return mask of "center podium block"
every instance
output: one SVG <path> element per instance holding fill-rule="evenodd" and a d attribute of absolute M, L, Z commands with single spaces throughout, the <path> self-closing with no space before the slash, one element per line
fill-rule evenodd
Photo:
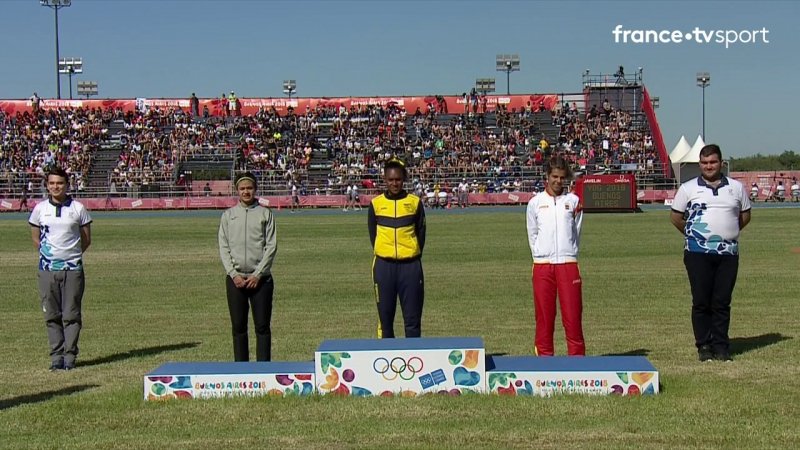
<path fill-rule="evenodd" d="M 483 339 L 474 337 L 433 337 L 423 338 L 329 340 L 323 342 L 315 353 L 315 371 L 316 385 L 319 393 L 358 396 L 391 395 L 414 396 L 430 393 L 457 395 L 470 392 L 481 393 L 485 392 L 485 353 Z"/>

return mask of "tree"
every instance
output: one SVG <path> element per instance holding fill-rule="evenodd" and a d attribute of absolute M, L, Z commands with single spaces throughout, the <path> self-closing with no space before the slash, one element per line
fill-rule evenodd
<path fill-rule="evenodd" d="M 785 169 L 793 170 L 795 167 L 800 168 L 800 156 L 793 151 L 785 151 L 777 157 L 778 161 Z"/>
<path fill-rule="evenodd" d="M 733 171 L 769 171 L 792 170 L 800 168 L 800 155 L 792 151 L 788 150 L 779 155 L 763 155 L 759 153 L 755 155 L 741 158 L 729 158 Z"/>

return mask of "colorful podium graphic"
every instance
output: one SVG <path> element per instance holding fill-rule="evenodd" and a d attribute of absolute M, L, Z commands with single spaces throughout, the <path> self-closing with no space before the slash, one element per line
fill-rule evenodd
<path fill-rule="evenodd" d="M 644 356 L 524 357 L 486 356 L 483 339 L 474 337 L 432 337 L 409 339 L 384 339 L 328 340 L 319 345 L 312 362 L 234 362 L 166 363 L 144 376 L 144 400 L 156 400 L 234 396 L 288 395 L 413 396 L 428 394 L 460 395 L 474 393 L 548 396 L 566 394 L 599 395 L 638 395 L 659 393 L 659 373 Z"/>
<path fill-rule="evenodd" d="M 334 394 L 359 396 L 390 395 L 414 396 L 429 393 L 447 393 L 455 396 L 467 392 L 485 392 L 485 354 L 483 340 L 479 338 L 441 338 L 334 340 L 322 342 L 315 354 L 315 372 L 318 391 L 322 394 Z"/>
<path fill-rule="evenodd" d="M 488 392 L 503 395 L 529 395 L 548 396 L 560 394 L 571 394 L 604 395 L 611 394 L 626 395 L 655 394 L 659 392 L 659 376 L 654 366 L 644 356 L 622 356 L 594 357 L 490 357 L 487 361 L 487 374 Z"/>
<path fill-rule="evenodd" d="M 205 398 L 229 396 L 292 395 L 309 395 L 315 391 L 314 368 L 312 362 L 259 362 L 217 363 L 211 362 L 189 363 L 179 363 L 174 362 L 164 364 L 144 376 L 144 400 L 163 400 L 177 398 Z"/>

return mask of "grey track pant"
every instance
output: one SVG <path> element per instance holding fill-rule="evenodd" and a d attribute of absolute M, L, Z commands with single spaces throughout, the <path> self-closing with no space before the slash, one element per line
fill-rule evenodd
<path fill-rule="evenodd" d="M 65 364 L 73 365 L 79 352 L 78 345 L 79 336 L 82 326 L 81 305 L 85 284 L 84 271 L 39 271 L 38 280 L 42 308 L 44 315 L 50 349 L 51 362 L 59 362 L 63 360 Z"/>

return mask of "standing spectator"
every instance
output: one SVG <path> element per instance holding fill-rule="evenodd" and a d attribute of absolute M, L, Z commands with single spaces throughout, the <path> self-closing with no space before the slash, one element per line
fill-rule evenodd
<path fill-rule="evenodd" d="M 699 360 L 704 362 L 714 359 L 731 362 L 729 347 L 730 304 L 739 266 L 739 249 L 738 240 L 740 232 L 751 220 L 751 203 L 741 182 L 722 175 L 722 154 L 719 146 L 712 144 L 701 148 L 699 160 L 701 175 L 682 184 L 676 193 L 671 212 L 671 223 L 685 236 L 684 261 L 692 291 L 692 323 Z"/>
<path fill-rule="evenodd" d="M 472 88 L 472 89 L 470 93 L 470 102 L 472 106 L 472 111 L 473 115 L 477 114 L 479 101 L 477 92 L 475 88 Z"/>
<path fill-rule="evenodd" d="M 790 189 L 792 200 L 792 202 L 800 202 L 800 184 L 798 184 L 798 181 L 796 177 L 793 177 L 792 182 L 792 186 L 791 184 Z"/>
<path fill-rule="evenodd" d="M 424 299 L 424 279 L 421 259 L 426 237 L 426 226 L 424 209 L 419 197 L 408 193 L 402 188 L 407 176 L 405 164 L 399 160 L 393 158 L 384 164 L 384 180 L 386 184 L 386 191 L 372 200 L 368 210 L 368 227 L 370 239 L 374 252 L 373 275 L 379 319 L 377 334 L 379 338 L 395 338 L 393 326 L 398 296 L 403 315 L 406 338 L 421 337 L 421 321 Z"/>
<path fill-rule="evenodd" d="M 206 197 L 210 197 L 212 192 L 212 190 L 208 181 L 203 188 L 204 194 Z"/>
<path fill-rule="evenodd" d="M 535 355 L 540 356 L 554 356 L 553 338 L 557 296 L 561 307 L 562 322 L 565 329 L 568 356 L 585 356 L 585 345 L 582 327 L 582 282 L 577 261 L 583 214 L 579 198 L 565 189 L 572 175 L 569 162 L 558 156 L 551 159 L 546 172 L 547 177 L 545 190 L 532 198 L 527 205 L 527 226 L 528 240 L 533 258 L 533 273 L 532 277 L 536 327 L 535 338 Z"/>
<path fill-rule="evenodd" d="M 228 100 L 229 116 L 239 116 L 240 114 L 239 103 L 238 99 L 233 91 L 231 91 L 229 97 L 228 95 Z"/>
<path fill-rule="evenodd" d="M 224 93 L 222 93 L 219 102 L 221 112 L 223 117 L 228 117 L 230 116 L 230 112 L 228 99 Z"/>
<path fill-rule="evenodd" d="M 195 94 L 196 93 L 192 93 L 191 95 L 190 102 L 190 109 L 192 117 L 194 118 L 199 116 L 199 100 Z"/>
<path fill-rule="evenodd" d="M 68 175 L 62 168 L 52 168 L 46 177 L 49 200 L 38 203 L 34 208 L 29 219 L 32 240 L 40 255 L 39 262 L 38 283 L 49 343 L 51 360 L 50 371 L 74 369 L 79 350 L 78 341 L 82 325 L 81 306 L 85 283 L 83 267 L 83 254 L 91 244 L 90 215 L 84 205 L 67 195 Z"/>
<path fill-rule="evenodd" d="M 358 185 L 357 181 L 353 181 L 351 188 L 350 195 L 351 199 L 351 203 L 353 210 L 361 210 L 360 202 L 360 198 L 358 189 Z"/>
<path fill-rule="evenodd" d="M 441 114 L 446 114 L 448 113 L 448 109 L 446 100 L 443 95 L 438 95 L 436 96 L 437 104 L 437 112 Z"/>
<path fill-rule="evenodd" d="M 37 115 L 40 109 L 40 102 L 41 100 L 36 92 L 34 92 L 32 96 L 30 98 L 30 103 L 32 108 L 32 112 L 34 116 Z"/>
<path fill-rule="evenodd" d="M 248 328 L 248 308 L 252 309 L 256 338 L 256 361 L 269 361 L 271 357 L 271 335 L 270 324 L 272 312 L 274 285 L 271 269 L 277 250 L 275 224 L 271 210 L 260 205 L 255 195 L 257 185 L 253 173 L 246 172 L 237 176 L 234 184 L 239 197 L 238 203 L 224 212 L 222 216 L 218 236 L 220 256 L 226 273 L 226 290 L 232 328 L 234 355 L 235 361 L 249 361 Z"/>
<path fill-rule="evenodd" d="M 296 181 L 292 180 L 290 185 L 291 195 L 291 212 L 293 213 L 300 208 L 299 192 Z"/>
<path fill-rule="evenodd" d="M 352 207 L 354 210 L 354 205 L 352 205 L 352 186 L 349 182 L 346 184 L 345 193 L 345 206 L 343 210 L 343 211 L 347 211 L 349 210 L 347 209 Z"/>
<path fill-rule="evenodd" d="M 458 196 L 458 202 L 460 207 L 464 208 L 468 207 L 469 185 L 464 177 L 460 183 L 459 183 L 457 188 Z"/>
<path fill-rule="evenodd" d="M 21 194 L 21 198 L 19 207 L 18 212 L 22 212 L 23 210 L 27 211 L 29 209 L 28 202 L 28 192 L 27 188 L 23 185 L 22 191 Z"/>

